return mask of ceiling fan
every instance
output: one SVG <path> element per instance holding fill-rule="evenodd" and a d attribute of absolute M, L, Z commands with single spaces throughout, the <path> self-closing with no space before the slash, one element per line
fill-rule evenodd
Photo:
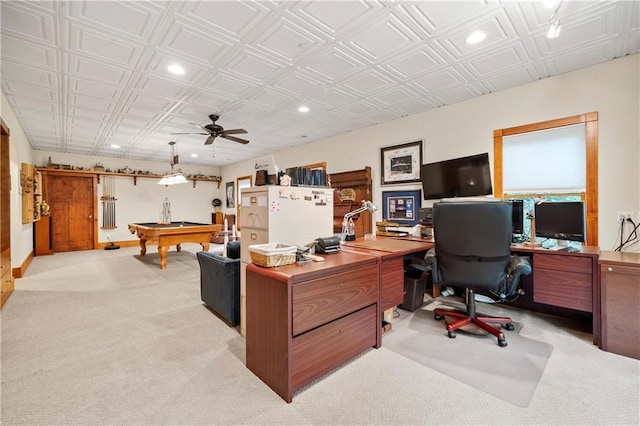
<path fill-rule="evenodd" d="M 244 144 L 250 143 L 248 140 L 229 135 L 247 133 L 247 131 L 243 129 L 234 129 L 226 130 L 215 122 L 219 119 L 219 115 L 211 114 L 209 117 L 213 124 L 208 124 L 204 126 L 199 125 L 195 123 L 189 123 L 202 129 L 205 132 L 170 133 L 171 135 L 192 134 L 209 135 L 205 142 L 205 146 L 213 143 L 217 136 L 236 142 Z"/>

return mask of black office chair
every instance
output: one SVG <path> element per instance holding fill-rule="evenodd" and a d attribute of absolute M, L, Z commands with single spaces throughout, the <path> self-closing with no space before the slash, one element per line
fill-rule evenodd
<path fill-rule="evenodd" d="M 456 330 L 469 324 L 473 324 L 491 334 L 497 337 L 499 346 L 508 346 L 502 330 L 494 327 L 488 323 L 498 323 L 508 330 L 514 330 L 511 318 L 486 316 L 476 312 L 475 291 L 487 290 L 505 299 L 517 292 L 520 276 L 531 273 L 531 267 L 526 258 L 511 255 L 512 203 L 500 201 L 437 202 L 433 209 L 433 217 L 435 244 L 435 264 L 437 268 L 437 279 L 440 285 L 465 288 L 466 312 L 438 308 L 434 310 L 435 319 L 439 320 L 449 316 L 455 320 L 447 324 L 448 336 L 454 339 Z"/>

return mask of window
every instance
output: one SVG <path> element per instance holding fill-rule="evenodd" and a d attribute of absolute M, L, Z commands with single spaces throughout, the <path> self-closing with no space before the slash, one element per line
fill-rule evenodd
<path fill-rule="evenodd" d="M 494 193 L 497 198 L 520 198 L 525 200 L 525 212 L 531 211 L 533 199 L 538 198 L 557 201 L 564 200 L 582 200 L 586 202 L 587 244 L 591 246 L 598 246 L 598 212 L 597 129 L 598 115 L 596 111 L 591 113 L 494 131 Z M 525 228 L 529 229 L 529 223 L 525 219 Z M 558 158 L 562 154 L 564 158 Z"/>

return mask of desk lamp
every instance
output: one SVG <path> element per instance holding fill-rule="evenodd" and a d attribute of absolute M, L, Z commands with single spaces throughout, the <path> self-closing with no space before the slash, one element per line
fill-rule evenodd
<path fill-rule="evenodd" d="M 373 213 L 373 212 L 377 211 L 377 206 L 370 201 L 362 200 L 362 206 L 357 209 L 353 211 L 349 212 L 344 216 L 342 226 L 342 234 L 345 234 L 345 241 L 355 241 L 355 226 L 352 218 L 357 214 L 368 210 Z"/>

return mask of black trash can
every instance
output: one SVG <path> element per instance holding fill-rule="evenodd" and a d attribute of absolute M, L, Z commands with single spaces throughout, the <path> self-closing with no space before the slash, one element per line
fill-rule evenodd
<path fill-rule="evenodd" d="M 409 268 L 405 268 L 404 279 L 404 296 L 403 303 L 399 307 L 404 310 L 414 311 L 422 306 L 424 302 L 424 297 L 428 276 L 428 272 L 408 267 Z"/>

